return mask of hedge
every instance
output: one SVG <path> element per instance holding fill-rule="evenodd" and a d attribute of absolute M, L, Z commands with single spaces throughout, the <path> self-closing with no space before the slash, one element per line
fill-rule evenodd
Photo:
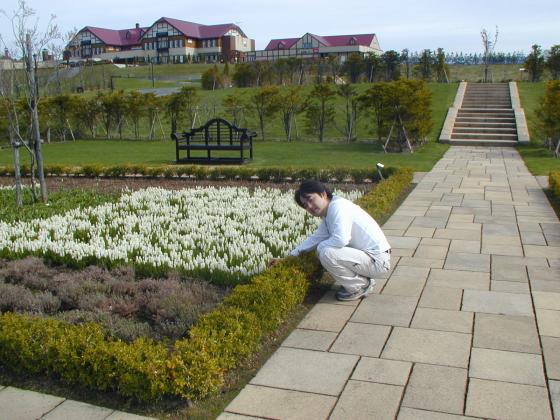
<path fill-rule="evenodd" d="M 554 195 L 557 199 L 560 199 L 560 170 L 554 170 L 556 171 L 551 171 L 549 175 L 549 185 L 550 189 Z"/>
<path fill-rule="evenodd" d="M 320 265 L 313 253 L 296 257 L 288 257 L 279 264 L 252 278 L 248 284 L 238 285 L 217 309 L 201 317 L 185 339 L 178 340 L 169 348 L 168 343 L 139 339 L 129 344 L 106 336 L 99 325 L 93 323 L 74 325 L 60 321 L 7 312 L 0 316 L 0 360 L 3 365 L 17 372 L 43 373 L 57 377 L 68 383 L 78 383 L 98 390 L 109 390 L 140 400 L 154 400 L 170 394 L 190 400 L 201 399 L 220 390 L 223 385 L 226 373 L 258 348 L 263 338 L 279 326 L 305 298 L 310 280 L 318 276 L 321 271 Z M 412 171 L 401 169 L 360 199 L 360 203 L 375 217 L 385 216 L 409 185 L 412 178 Z"/>
<path fill-rule="evenodd" d="M 210 167 L 191 165 L 164 165 L 155 167 L 144 165 L 122 165 L 104 166 L 95 164 L 79 166 L 56 165 L 45 165 L 44 171 L 47 176 L 64 176 L 105 177 L 149 177 L 186 178 L 196 180 L 254 180 L 282 182 L 313 178 L 325 182 L 336 180 L 340 182 L 345 181 L 352 181 L 358 183 L 379 180 L 379 175 L 375 169 L 328 168 L 318 169 L 307 169 L 283 167 L 267 167 L 261 168 L 239 167 Z M 14 172 L 13 166 L 0 166 L 0 175 L 13 176 Z M 30 175 L 30 167 L 22 164 L 21 174 Z M 385 168 L 384 175 L 389 176 L 394 172 L 395 168 Z"/>

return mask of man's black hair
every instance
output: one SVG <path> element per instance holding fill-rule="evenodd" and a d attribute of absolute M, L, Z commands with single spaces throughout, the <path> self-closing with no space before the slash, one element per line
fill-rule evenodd
<path fill-rule="evenodd" d="M 294 198 L 296 202 L 299 206 L 303 208 L 303 204 L 300 197 L 311 194 L 316 193 L 320 195 L 326 193 L 328 199 L 331 200 L 333 196 L 332 192 L 324 185 L 322 183 L 315 180 L 306 180 L 301 183 L 299 188 L 295 191 Z"/>

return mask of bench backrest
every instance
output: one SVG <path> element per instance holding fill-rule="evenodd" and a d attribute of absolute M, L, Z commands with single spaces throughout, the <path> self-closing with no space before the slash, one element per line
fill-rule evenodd
<path fill-rule="evenodd" d="M 195 128 L 189 132 L 185 133 L 187 138 L 190 142 L 197 143 L 230 144 L 239 143 L 243 136 L 247 137 L 247 129 L 239 128 L 225 120 L 220 118 L 216 118 L 209 121 L 201 127 Z"/>

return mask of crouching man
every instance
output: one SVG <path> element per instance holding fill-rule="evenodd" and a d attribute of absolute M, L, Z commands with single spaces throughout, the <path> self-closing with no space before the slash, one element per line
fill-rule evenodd
<path fill-rule="evenodd" d="M 387 272 L 390 268 L 390 246 L 384 234 L 376 221 L 365 211 L 357 205 L 346 199 L 333 195 L 324 185 L 316 181 L 311 180 L 303 182 L 295 193 L 295 202 L 313 216 L 322 218 L 322 222 L 316 231 L 294 249 L 289 255 L 296 256 L 301 253 L 316 249 L 322 265 L 332 276 L 337 284 L 341 286 L 336 293 L 336 298 L 341 301 L 350 301 L 360 299 L 371 293 L 375 285 L 374 278 L 377 274 Z"/>

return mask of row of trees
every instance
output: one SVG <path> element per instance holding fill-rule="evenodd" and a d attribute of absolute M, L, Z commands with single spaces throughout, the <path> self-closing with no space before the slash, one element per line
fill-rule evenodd
<path fill-rule="evenodd" d="M 543 52 L 542 47 L 536 44 L 532 46 L 532 51 L 527 57 L 524 63 L 526 69 L 529 75 L 529 80 L 533 82 L 540 81 L 543 75 L 545 70 L 548 70 L 552 79 L 556 80 L 560 79 L 560 44 L 552 46 L 549 50 Z"/>
<path fill-rule="evenodd" d="M 405 49 L 401 53 L 391 50 L 387 51 L 381 55 L 372 54 L 364 56 L 360 54 L 352 54 L 342 64 L 338 56 L 330 56 L 313 60 L 306 60 L 296 57 L 271 61 L 259 61 L 251 63 L 241 63 L 236 65 L 234 73 L 230 76 L 230 70 L 227 63 L 222 72 L 216 66 L 206 71 L 202 76 L 202 89 L 214 90 L 234 85 L 238 87 L 247 87 L 269 85 L 299 85 L 327 83 L 343 83 L 347 81 L 351 83 L 387 81 L 397 80 L 401 78 L 417 78 L 428 81 L 433 80 L 441 82 L 448 82 L 448 68 L 443 49 L 439 49 L 435 52 L 425 49 L 419 58 L 413 59 Z"/>
<path fill-rule="evenodd" d="M 326 128 L 334 128 L 348 141 L 356 140 L 356 126 L 360 118 L 369 119 L 379 139 L 385 137 L 394 121 L 399 118 L 406 127 L 413 142 L 425 139 L 431 128 L 432 122 L 430 112 L 431 94 L 422 81 L 401 81 L 392 82 L 377 82 L 361 93 L 351 84 L 337 85 L 324 83 L 313 85 L 309 90 L 294 86 L 281 89 L 276 86 L 264 86 L 241 93 L 237 91 L 224 97 L 221 104 L 203 101 L 198 90 L 192 87 L 183 87 L 180 92 L 164 97 L 158 97 L 151 93 L 143 94 L 134 91 L 128 92 L 99 93 L 95 96 L 63 95 L 42 98 L 38 106 L 42 138 L 48 141 L 55 138 L 62 140 L 81 138 L 123 138 L 124 127 L 137 139 L 142 138 L 152 139 L 159 137 L 168 138 L 170 131 L 181 130 L 201 124 L 210 118 L 223 117 L 240 126 L 250 123 L 258 125 L 261 139 L 267 139 L 267 127 L 273 118 L 279 118 L 287 141 L 293 141 L 298 118 L 303 115 L 305 131 L 323 142 Z M 16 102 L 14 109 L 18 132 L 28 133 L 29 109 L 25 99 Z M 2 108 L 5 114 L 8 105 L 4 100 Z M 9 125 L 2 128 L 6 131 L 12 129 Z"/>
<path fill-rule="evenodd" d="M 555 157 L 560 157 L 560 81 L 555 80 L 547 82 L 545 95 L 537 112 L 538 119 L 537 128 L 542 136 L 545 146 L 554 151 Z"/>

